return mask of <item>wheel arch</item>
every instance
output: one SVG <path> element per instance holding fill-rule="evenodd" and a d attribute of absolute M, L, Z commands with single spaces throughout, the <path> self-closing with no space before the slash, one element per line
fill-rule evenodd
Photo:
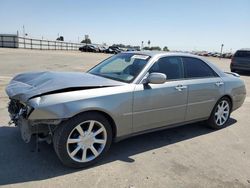
<path fill-rule="evenodd" d="M 224 95 L 220 98 L 219 98 L 217 102 L 223 98 L 228 98 L 231 104 L 231 107 L 230 112 L 233 108 L 233 100 L 231 96 L 227 94 Z"/>
<path fill-rule="evenodd" d="M 218 103 L 222 98 L 228 98 L 231 104 L 231 107 L 230 112 L 233 108 L 233 106 L 232 97 L 230 95 L 226 94 L 224 95 L 223 95 L 219 98 L 218 99 L 215 103 L 213 107 L 210 112 L 210 116 L 208 117 L 210 117 L 214 109 Z"/>
<path fill-rule="evenodd" d="M 103 111 L 99 110 L 85 110 L 87 111 L 83 111 L 77 114 L 75 114 L 75 116 L 78 115 L 83 115 L 87 113 L 97 113 L 103 115 L 109 122 L 111 126 L 112 130 L 112 138 L 116 138 L 117 132 L 117 128 L 116 124 L 114 120 L 110 115 L 110 114 L 107 113 Z"/>

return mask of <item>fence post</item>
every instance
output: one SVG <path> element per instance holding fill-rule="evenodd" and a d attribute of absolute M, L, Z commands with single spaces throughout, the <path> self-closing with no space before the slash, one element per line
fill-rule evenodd
<path fill-rule="evenodd" d="M 68 51 L 68 43 L 66 43 L 66 48 Z"/>
<path fill-rule="evenodd" d="M 42 50 L 42 40 L 40 40 L 40 50 Z"/>
<path fill-rule="evenodd" d="M 16 48 L 19 48 L 19 36 L 17 34 L 16 41 Z"/>
<path fill-rule="evenodd" d="M 15 35 L 13 38 L 14 47 L 15 49 Z"/>
<path fill-rule="evenodd" d="M 55 42 L 55 51 L 56 49 L 56 40 Z"/>
<path fill-rule="evenodd" d="M 26 49 L 26 42 L 25 37 L 23 38 L 24 42 L 24 49 Z"/>
<path fill-rule="evenodd" d="M 48 43 L 48 50 L 50 50 L 49 45 L 49 40 Z"/>
<path fill-rule="evenodd" d="M 3 36 L 1 36 L 1 40 L 2 46 L 0 47 L 3 47 Z"/>
<path fill-rule="evenodd" d="M 31 41 L 31 49 L 33 49 L 32 43 L 32 39 L 30 39 Z"/>

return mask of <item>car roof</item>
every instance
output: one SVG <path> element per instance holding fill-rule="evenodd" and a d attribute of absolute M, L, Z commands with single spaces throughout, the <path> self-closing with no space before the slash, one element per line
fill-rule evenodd
<path fill-rule="evenodd" d="M 200 57 L 199 56 L 188 53 L 175 52 L 171 52 L 157 51 L 130 51 L 128 52 L 122 52 L 124 53 L 128 53 L 137 54 L 146 55 L 152 57 L 156 57 L 171 56 L 182 56 L 191 57 L 195 57 L 200 59 Z"/>
<path fill-rule="evenodd" d="M 250 48 L 243 48 L 238 50 L 236 51 L 250 51 Z"/>
<path fill-rule="evenodd" d="M 156 51 L 133 51 L 129 52 L 120 52 L 123 53 L 128 53 L 141 55 L 145 55 L 149 56 L 154 59 L 155 58 L 159 58 L 168 56 L 172 56 L 187 57 L 191 57 L 199 59 L 208 64 L 219 76 L 223 76 L 225 75 L 223 71 L 220 70 L 217 66 L 205 59 L 199 56 L 188 53 L 178 52 L 172 52 Z"/>

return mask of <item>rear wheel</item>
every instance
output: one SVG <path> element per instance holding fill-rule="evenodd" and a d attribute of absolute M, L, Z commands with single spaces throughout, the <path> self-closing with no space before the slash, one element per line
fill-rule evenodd
<path fill-rule="evenodd" d="M 62 163 L 68 166 L 77 168 L 84 167 L 91 165 L 99 161 L 108 150 L 111 144 L 112 140 L 112 130 L 110 125 L 108 121 L 105 117 L 98 113 L 85 113 L 76 116 L 62 123 L 56 131 L 55 130 L 53 141 L 55 150 L 58 156 Z"/>
<path fill-rule="evenodd" d="M 228 97 L 223 97 L 217 102 L 212 112 L 208 121 L 208 125 L 212 128 L 215 129 L 219 129 L 224 128 L 227 124 L 228 121 L 230 117 L 231 109 L 231 102 Z"/>

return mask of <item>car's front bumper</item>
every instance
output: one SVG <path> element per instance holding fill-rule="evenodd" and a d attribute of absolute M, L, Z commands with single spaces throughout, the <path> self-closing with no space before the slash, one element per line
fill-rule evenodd
<path fill-rule="evenodd" d="M 11 99 L 10 103 L 8 108 L 11 120 L 9 124 L 15 124 L 20 130 L 22 139 L 27 143 L 30 141 L 32 135 L 35 134 L 42 134 L 45 136 L 52 132 L 56 127 L 62 120 L 61 119 L 39 120 L 31 120 L 29 119 L 29 115 L 33 110 L 32 108 L 27 106 L 28 105 L 23 104 L 16 100 Z"/>

